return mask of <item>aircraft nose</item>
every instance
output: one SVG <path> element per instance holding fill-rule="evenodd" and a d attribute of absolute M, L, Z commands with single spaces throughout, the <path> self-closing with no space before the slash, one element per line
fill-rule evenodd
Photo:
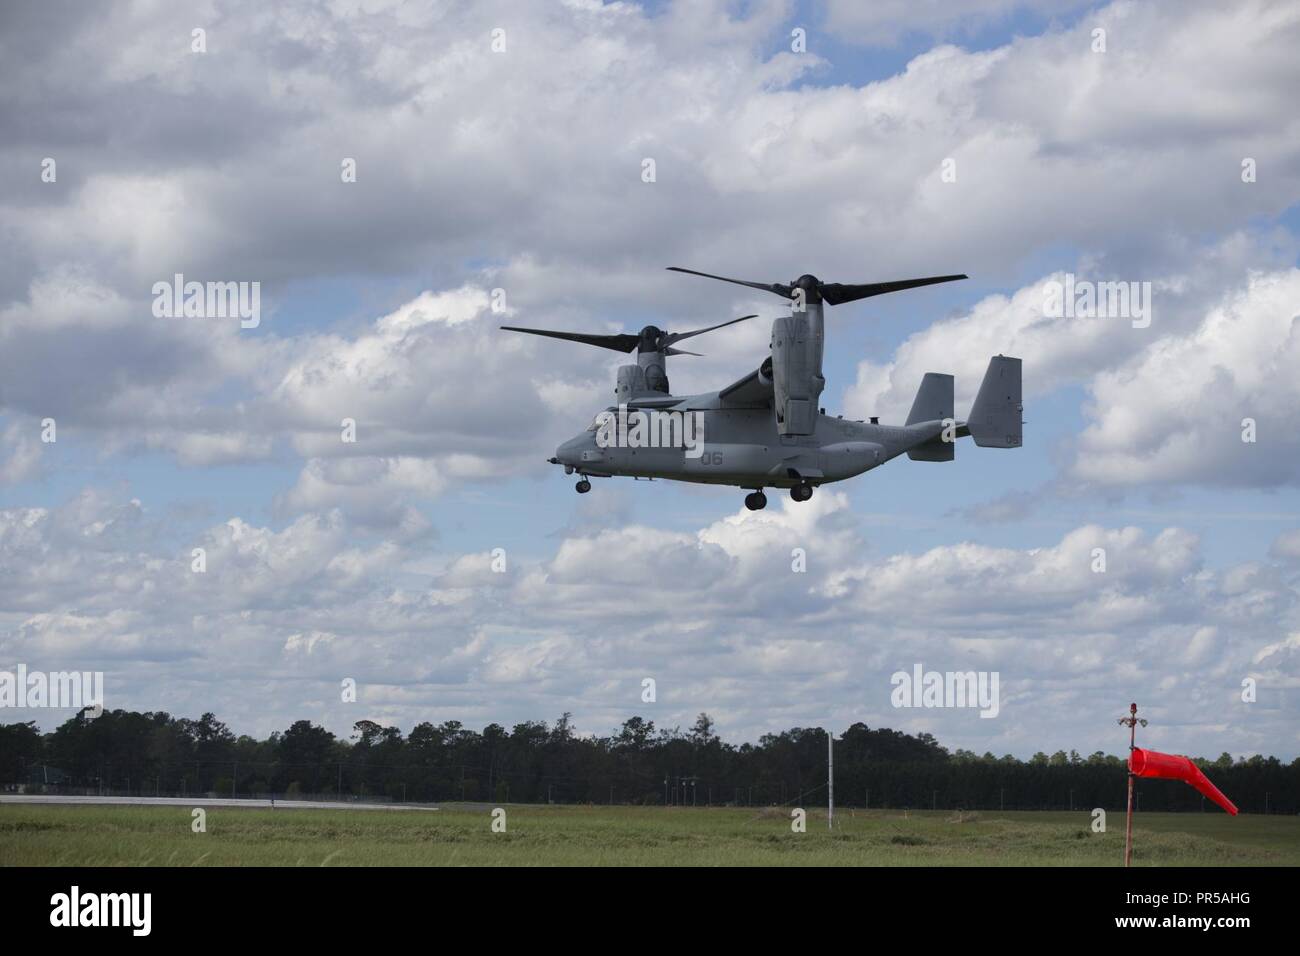
<path fill-rule="evenodd" d="M 588 441 L 588 436 L 584 434 L 573 438 L 560 444 L 556 450 L 556 458 L 559 463 L 571 466 L 581 465 L 583 451 L 595 445 Z"/>
<path fill-rule="evenodd" d="M 571 473 L 574 469 L 585 473 L 590 468 L 600 468 L 601 463 L 605 461 L 605 452 L 596 441 L 594 433 L 584 433 L 560 445 L 557 449 L 554 461 L 565 466 L 566 473 Z"/>
<path fill-rule="evenodd" d="M 560 446 L 555 451 L 555 458 L 559 459 L 561 464 L 573 464 L 578 454 L 581 454 L 582 448 L 582 442 L 576 438 L 569 438 L 569 440 L 564 442 L 560 442 Z"/>

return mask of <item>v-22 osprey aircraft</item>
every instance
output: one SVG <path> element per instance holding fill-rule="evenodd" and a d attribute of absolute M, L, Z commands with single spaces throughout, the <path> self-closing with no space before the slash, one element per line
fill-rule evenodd
<path fill-rule="evenodd" d="M 979 447 L 1016 448 L 1022 444 L 1021 359 L 1000 355 L 992 357 L 967 420 L 954 420 L 954 376 L 933 372 L 924 374 L 905 424 L 891 425 L 828 416 L 818 403 L 823 389 L 824 305 L 837 305 L 887 293 L 967 278 L 953 275 L 864 284 L 826 283 L 807 273 L 788 284 L 749 282 L 671 266 L 671 270 L 772 292 L 792 301 L 791 314 L 773 320 L 770 353 L 755 370 L 716 392 L 673 397 L 665 369 L 668 355 L 698 355 L 675 347 L 682 340 L 756 317 L 750 315 L 694 331 L 670 333 L 648 325 L 637 334 L 592 334 L 503 326 L 506 330 L 550 337 L 636 354 L 637 363 L 618 368 L 615 392 L 618 402 L 597 415 L 585 432 L 561 444 L 549 461 L 580 477 L 575 489 L 582 495 L 591 490 L 590 477 L 631 476 L 734 486 L 750 490 L 744 502 L 751 511 L 766 507 L 765 488 L 785 488 L 795 501 L 808 501 L 817 486 L 857 476 L 906 453 L 912 461 L 943 462 L 955 460 L 955 439 L 970 436 Z M 666 443 L 626 442 L 626 432 L 626 417 L 639 414 L 650 417 L 653 435 L 656 415 L 667 416 L 668 423 L 699 423 L 700 429 L 683 429 L 686 438 L 702 429 L 703 442 L 671 441 Z"/>

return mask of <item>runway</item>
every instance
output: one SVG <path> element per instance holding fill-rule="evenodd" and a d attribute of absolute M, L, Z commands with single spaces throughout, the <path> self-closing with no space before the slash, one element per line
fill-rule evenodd
<path fill-rule="evenodd" d="M 272 809 L 314 809 L 408 811 L 437 811 L 439 807 L 419 804 L 380 804 L 339 801 L 314 801 L 250 798 L 170 797 L 166 798 L 50 795 L 0 795 L 0 804 L 93 805 L 251 808 Z"/>

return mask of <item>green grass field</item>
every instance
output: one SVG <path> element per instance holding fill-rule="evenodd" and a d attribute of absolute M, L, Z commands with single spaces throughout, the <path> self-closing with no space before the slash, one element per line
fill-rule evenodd
<path fill-rule="evenodd" d="M 1024 865 L 1113 866 L 1122 864 L 1124 814 L 1110 813 L 1108 833 L 1092 834 L 1088 813 L 839 811 L 835 833 L 828 832 L 823 811 L 809 812 L 806 834 L 791 833 L 789 810 L 772 809 L 507 806 L 507 832 L 492 833 L 490 809 L 450 805 L 436 812 L 213 808 L 207 811 L 207 833 L 193 834 L 188 808 L 0 805 L 0 865 L 142 866 L 491 865 Z M 1300 865 L 1300 818 L 1152 813 L 1137 817 L 1134 864 L 1212 866 Z"/>

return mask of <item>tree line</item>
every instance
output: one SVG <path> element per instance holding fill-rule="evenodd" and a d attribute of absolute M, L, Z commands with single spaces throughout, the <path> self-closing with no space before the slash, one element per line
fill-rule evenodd
<path fill-rule="evenodd" d="M 579 736 L 568 713 L 552 723 L 528 720 L 509 729 L 493 722 L 477 732 L 456 721 L 417 724 L 409 733 L 368 720 L 357 721 L 348 740 L 304 719 L 262 740 L 234 733 L 210 712 L 195 720 L 157 712 L 110 711 L 92 719 L 79 714 L 47 734 L 31 722 L 0 725 L 0 785 L 9 790 L 140 795 L 287 796 L 304 795 L 420 802 L 468 801 L 704 805 L 822 805 L 826 801 L 827 737 L 821 728 L 797 728 L 762 736 L 757 743 L 729 744 L 716 735 L 712 718 L 702 713 L 691 728 L 656 728 L 654 722 L 635 715 L 609 736 Z M 835 791 L 837 806 L 928 809 L 1120 809 L 1127 795 L 1124 759 L 1111 754 L 1039 753 L 1027 760 L 943 748 L 931 734 L 912 735 L 856 723 L 835 738 Z M 1215 760 L 1196 759 L 1203 770 L 1244 812 L 1297 813 L 1300 800 L 1300 758 L 1285 764 L 1272 756 L 1233 760 L 1226 752 Z M 1196 812 L 1206 808 L 1199 794 L 1177 781 L 1139 780 L 1139 809 Z"/>

